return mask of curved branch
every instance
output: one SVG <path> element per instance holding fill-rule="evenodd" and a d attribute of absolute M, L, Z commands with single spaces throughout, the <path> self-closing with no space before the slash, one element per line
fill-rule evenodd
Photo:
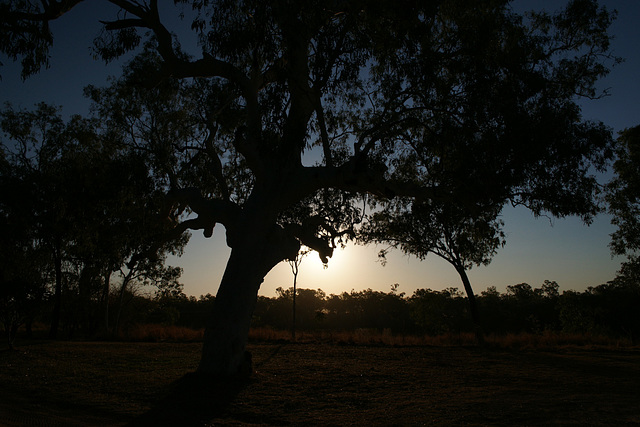
<path fill-rule="evenodd" d="M 105 23 L 107 30 L 137 27 L 152 29 L 157 39 L 158 45 L 158 51 L 164 60 L 166 66 L 162 73 L 164 77 L 173 76 L 180 78 L 197 77 L 222 77 L 238 85 L 245 96 L 250 93 L 251 86 L 250 81 L 238 68 L 227 62 L 217 59 L 206 53 L 203 54 L 203 58 L 195 61 L 189 61 L 179 58 L 174 49 L 172 36 L 168 29 L 161 23 L 157 6 L 157 1 L 151 1 L 149 7 L 143 7 L 134 2 L 123 0 L 109 0 L 110 2 L 137 17 L 137 19 L 124 19 Z"/>
<path fill-rule="evenodd" d="M 328 263 L 328 259 L 333 255 L 334 248 L 330 245 L 328 239 L 316 236 L 314 227 L 306 227 L 305 225 L 293 224 L 288 224 L 283 227 L 286 232 L 294 236 L 303 244 L 316 251 L 317 251 L 323 264 Z"/>
<path fill-rule="evenodd" d="M 186 188 L 182 189 L 171 189 L 167 195 L 167 201 L 171 207 L 171 212 L 176 211 L 176 205 L 183 208 L 188 206 L 198 217 L 183 221 L 174 228 L 175 232 L 180 234 L 188 229 L 203 229 L 205 238 L 211 237 L 213 233 L 213 229 L 217 223 L 221 223 L 227 228 L 234 228 L 236 222 L 241 210 L 238 206 L 231 202 L 224 200 L 215 200 L 208 199 L 202 196 L 199 189 L 195 188 Z"/>
<path fill-rule="evenodd" d="M 43 11 L 39 13 L 35 13 L 15 11 L 9 12 L 9 15 L 18 20 L 39 21 L 50 21 L 59 18 L 70 10 L 75 6 L 84 0 L 63 0 L 61 1 L 42 1 Z"/>

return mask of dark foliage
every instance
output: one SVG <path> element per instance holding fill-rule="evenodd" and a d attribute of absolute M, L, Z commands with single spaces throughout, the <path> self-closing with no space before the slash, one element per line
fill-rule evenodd
<path fill-rule="evenodd" d="M 488 334 L 563 332 L 573 334 L 600 335 L 637 341 L 640 333 L 640 284 L 616 280 L 581 292 L 567 291 L 559 293 L 557 282 L 545 281 L 538 289 L 524 283 L 509 286 L 504 294 L 491 287 L 477 295 L 483 330 Z M 410 297 L 397 292 L 394 287 L 390 293 L 370 290 L 345 292 L 338 295 L 326 295 L 322 290 L 298 289 L 297 303 L 297 323 L 301 331 L 346 331 L 369 330 L 400 335 L 433 335 L 472 332 L 474 326 L 470 317 L 467 298 L 456 287 L 443 290 L 418 289 Z M 213 297 L 206 295 L 199 298 L 183 296 L 169 300 L 156 300 L 147 310 L 180 312 L 173 325 L 204 329 Z M 277 297 L 259 297 L 252 323 L 252 327 L 267 327 L 279 330 L 289 330 L 291 326 L 292 287 L 286 290 L 279 288 Z M 149 321 L 152 317 L 142 317 Z"/>
<path fill-rule="evenodd" d="M 619 274 L 618 280 L 637 280 L 640 275 L 640 125 L 623 131 L 618 139 L 617 152 L 617 159 L 614 165 L 615 176 L 608 185 L 607 200 L 609 204 L 609 212 L 612 216 L 612 224 L 618 228 L 612 235 L 610 247 L 613 254 L 626 256 L 626 260 L 623 264 Z"/>
<path fill-rule="evenodd" d="M 491 287 L 477 295 L 482 329 L 489 335 L 554 332 L 626 339 L 636 344 L 640 336 L 640 283 L 617 279 L 611 282 L 579 292 L 570 290 L 559 293 L 557 282 L 545 281 L 538 289 L 524 283 L 509 286 L 504 294 Z M 395 285 L 389 293 L 371 290 L 355 291 L 326 295 L 322 290 L 298 289 L 297 302 L 297 323 L 299 331 L 352 332 L 361 330 L 394 335 L 435 336 L 445 334 L 472 333 L 475 327 L 470 317 L 468 301 L 462 292 L 455 288 L 448 288 L 441 291 L 418 289 L 410 297 L 398 292 Z M 184 327 L 196 330 L 205 328 L 215 297 L 209 294 L 198 297 L 177 294 L 170 296 L 138 296 L 127 292 L 121 318 L 120 337 L 126 337 L 135 326 L 148 324 Z M 252 323 L 253 327 L 286 331 L 291 328 L 292 314 L 292 288 L 286 289 L 279 288 L 277 297 L 259 297 Z M 74 303 L 65 301 L 64 307 L 71 307 L 63 312 L 61 328 L 65 337 L 77 336 L 81 333 L 71 309 Z M 52 300 L 46 298 L 33 309 L 31 319 L 40 324 L 50 322 Z M 96 304 L 85 309 L 97 320 L 101 314 L 100 306 Z M 110 306 L 115 310 L 118 301 L 114 295 Z M 67 298 L 75 298 L 69 291 Z"/>
<path fill-rule="evenodd" d="M 163 202 L 156 182 L 150 174 L 150 160 L 140 152 L 124 147 L 113 134 L 100 132 L 100 121 L 76 116 L 64 121 L 58 108 L 39 103 L 33 111 L 14 110 L 10 105 L 0 110 L 0 202 L 0 232 L 3 237 L 0 247 L 0 314 L 6 330 L 11 331 L 25 323 L 29 329 L 37 313 L 50 327 L 50 334 L 54 339 L 63 328 L 67 336 L 104 334 L 111 329 L 117 332 L 120 316 L 134 289 L 147 285 L 154 286 L 160 293 L 168 294 L 181 288 L 178 279 L 182 269 L 164 266 L 167 253 L 180 253 L 188 238 L 177 236 L 158 246 L 158 237 L 169 229 L 166 219 L 152 214 Z"/>

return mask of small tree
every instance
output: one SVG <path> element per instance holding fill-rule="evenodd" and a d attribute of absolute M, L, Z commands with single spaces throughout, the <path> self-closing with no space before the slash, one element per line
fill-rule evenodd
<path fill-rule="evenodd" d="M 297 277 L 299 272 L 299 268 L 301 264 L 303 259 L 310 251 L 310 249 L 302 249 L 293 260 L 287 260 L 291 268 L 293 276 L 293 284 L 292 307 L 292 321 L 291 332 L 292 340 L 295 341 L 296 339 L 296 307 L 297 285 Z"/>
<path fill-rule="evenodd" d="M 503 223 L 497 217 L 501 207 L 480 207 L 472 212 L 465 211 L 465 208 L 451 204 L 437 205 L 426 203 L 413 203 L 410 209 L 394 207 L 376 214 L 370 226 L 364 228 L 365 239 L 389 244 L 393 248 L 400 248 L 403 252 L 414 255 L 421 259 L 425 259 L 430 252 L 450 263 L 459 274 L 468 298 L 471 317 L 479 343 L 484 342 L 478 306 L 467 272 L 474 265 L 488 265 L 500 246 L 505 245 L 505 236 L 502 230 Z M 384 260 L 389 249 L 380 252 L 379 256 Z"/>

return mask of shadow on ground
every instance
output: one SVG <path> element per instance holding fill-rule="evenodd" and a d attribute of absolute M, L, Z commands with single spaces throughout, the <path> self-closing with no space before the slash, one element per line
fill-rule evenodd
<path fill-rule="evenodd" d="M 241 391 L 251 383 L 251 379 L 241 377 L 230 379 L 222 379 L 196 373 L 190 373 L 175 382 L 172 386 L 169 394 L 146 413 L 138 417 L 127 425 L 132 427 L 141 426 L 202 426 L 211 425 L 211 419 L 224 419 L 227 415 L 227 409 Z"/>

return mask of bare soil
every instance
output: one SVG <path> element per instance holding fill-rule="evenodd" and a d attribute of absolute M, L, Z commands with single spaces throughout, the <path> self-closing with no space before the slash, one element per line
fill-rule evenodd
<path fill-rule="evenodd" d="M 200 343 L 117 343 L 32 341 L 21 345 L 16 351 L 0 349 L 0 426 L 40 425 L 44 426 L 199 425 L 311 425 L 334 426 L 361 425 L 379 426 L 394 425 L 640 425 L 640 349 L 564 348 L 540 350 L 511 350 L 456 346 L 449 347 L 429 346 L 396 347 L 328 344 L 324 343 L 255 343 L 250 345 L 256 372 L 250 380 L 221 382 L 187 373 L 195 371 L 199 357 Z"/>

